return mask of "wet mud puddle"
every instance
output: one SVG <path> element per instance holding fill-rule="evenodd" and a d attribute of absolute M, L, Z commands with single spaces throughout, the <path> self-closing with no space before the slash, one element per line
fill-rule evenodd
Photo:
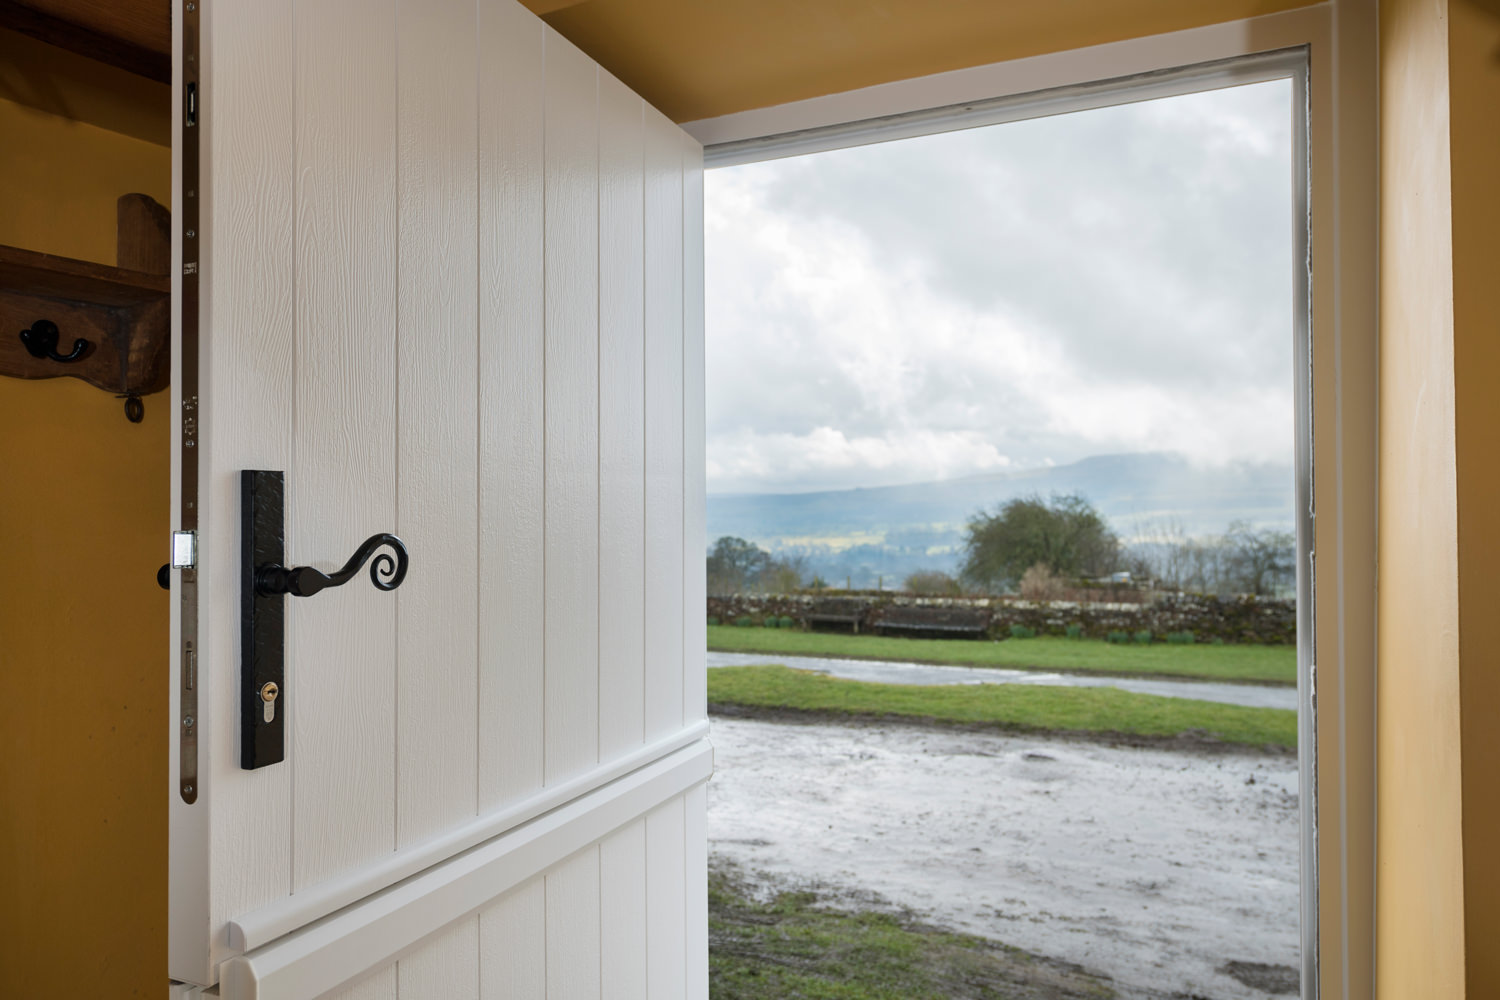
<path fill-rule="evenodd" d="M 710 851 L 744 868 L 780 879 L 846 886 L 852 894 L 872 893 L 941 924 L 1087 967 L 1112 977 L 1121 996 L 1253 1000 L 1294 993 L 1298 960 L 1298 828 L 1296 763 L 1290 758 L 1115 748 L 1043 739 L 877 725 L 789 724 L 717 718 L 711 723 L 717 771 L 707 791 Z"/>

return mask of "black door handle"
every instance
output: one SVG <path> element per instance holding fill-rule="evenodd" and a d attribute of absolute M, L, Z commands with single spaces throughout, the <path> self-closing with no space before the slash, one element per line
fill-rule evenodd
<path fill-rule="evenodd" d="M 329 575 L 310 566 L 287 567 L 284 542 L 285 478 L 281 471 L 243 470 L 241 477 L 242 504 L 241 541 L 241 768 L 254 769 L 283 761 L 285 752 L 284 735 L 290 695 L 285 669 L 285 595 L 306 597 L 351 581 L 369 561 L 370 579 L 378 590 L 391 591 L 402 585 L 410 562 L 405 544 L 392 533 L 375 534 L 363 542 L 344 566 Z"/>
<path fill-rule="evenodd" d="M 300 597 L 309 597 L 323 590 L 342 586 L 355 576 L 370 556 L 383 546 L 389 546 L 395 553 L 380 553 L 370 566 L 370 580 L 379 591 L 392 591 L 401 585 L 408 569 L 409 557 L 404 543 L 394 534 L 382 533 L 366 539 L 341 569 L 329 575 L 309 566 L 287 568 L 275 563 L 257 566 L 255 570 L 255 589 L 258 594 L 269 596 L 287 594 Z"/>

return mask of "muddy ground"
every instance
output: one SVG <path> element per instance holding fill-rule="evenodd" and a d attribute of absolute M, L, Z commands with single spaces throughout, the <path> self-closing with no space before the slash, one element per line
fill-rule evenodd
<path fill-rule="evenodd" d="M 714 718 L 717 772 L 708 792 L 710 848 L 721 860 L 781 882 L 801 880 L 843 888 L 857 904 L 873 894 L 936 924 L 983 936 L 1108 975 L 1122 997 L 1201 997 L 1216 1000 L 1255 1000 L 1294 993 L 1298 960 L 1297 774 L 1294 757 L 1111 747 L 1078 742 L 882 724 L 849 725 Z"/>

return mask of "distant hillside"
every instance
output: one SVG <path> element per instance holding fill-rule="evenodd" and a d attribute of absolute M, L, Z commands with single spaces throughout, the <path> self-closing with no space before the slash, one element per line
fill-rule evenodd
<path fill-rule="evenodd" d="M 994 509 L 1015 496 L 1081 492 L 1106 516 L 1122 539 L 1132 537 L 1138 526 L 1160 518 L 1176 518 L 1190 535 L 1220 533 L 1231 520 L 1246 519 L 1257 525 L 1291 528 L 1293 520 L 1293 478 L 1290 464 L 1240 463 L 1208 469 L 1169 452 L 1096 456 L 1069 465 L 919 484 L 812 493 L 710 495 L 707 500 L 707 542 L 727 534 L 746 538 L 771 551 L 804 555 L 808 570 L 834 583 L 852 576 L 855 586 L 873 586 L 880 575 L 890 587 L 916 568 L 954 569 L 959 564 L 964 525 L 977 511 Z"/>

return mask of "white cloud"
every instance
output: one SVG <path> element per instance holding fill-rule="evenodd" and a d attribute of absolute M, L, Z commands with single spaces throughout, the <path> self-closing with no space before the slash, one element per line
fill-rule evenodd
<path fill-rule="evenodd" d="M 718 437 L 708 459 L 708 477 L 721 486 L 716 492 L 754 491 L 770 484 L 795 488 L 807 478 L 835 488 L 936 480 L 982 471 L 1000 471 L 1012 464 L 983 435 L 972 431 L 898 431 L 879 436 L 847 437 L 842 431 L 824 426 L 802 434 L 781 433 L 767 434 L 747 429 Z"/>
<path fill-rule="evenodd" d="M 711 492 L 818 489 L 938 479 L 1119 451 L 1176 450 L 1209 461 L 1288 458 L 1291 448 L 1289 94 L 1284 84 L 1271 84 L 711 172 L 707 180 L 708 470 Z"/>

